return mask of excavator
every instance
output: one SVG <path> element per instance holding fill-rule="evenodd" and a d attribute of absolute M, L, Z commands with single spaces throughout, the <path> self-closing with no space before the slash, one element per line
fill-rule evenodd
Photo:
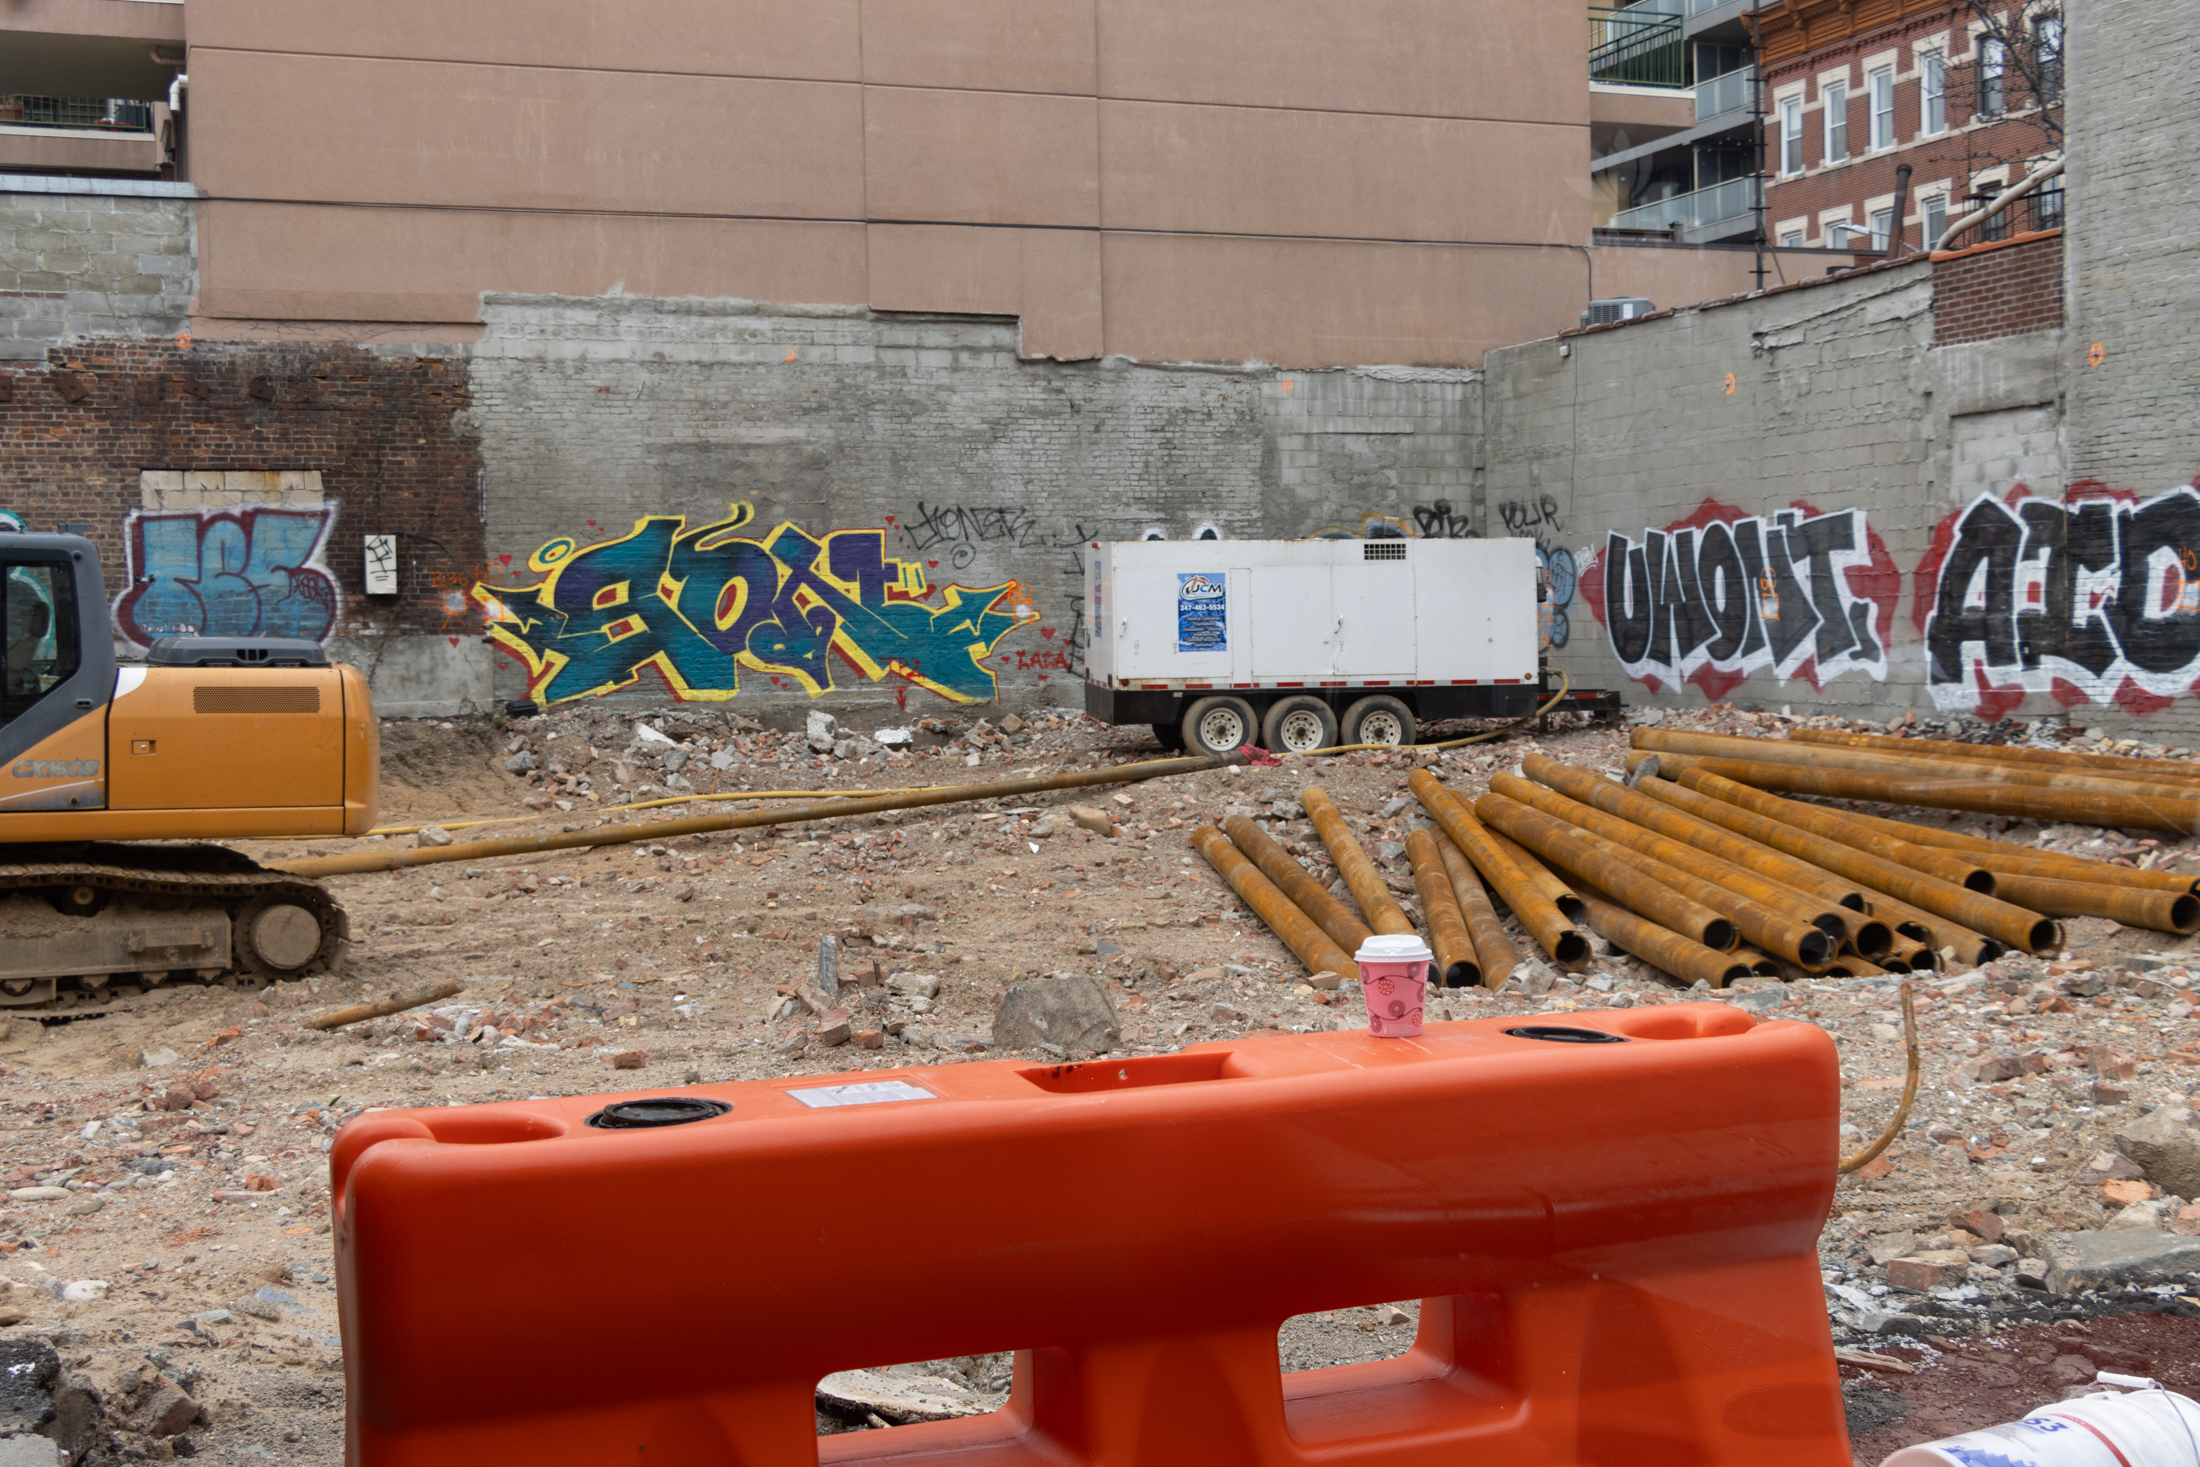
<path fill-rule="evenodd" d="M 97 550 L 81 536 L 0 530 L 0 647 L 0 1013 L 95 1013 L 170 979 L 238 983 L 299 977 L 339 967 L 349 934 L 344 913 L 318 883 L 270 870 L 209 839 L 361 836 L 374 825 L 379 795 L 379 730 L 364 674 L 304 639 L 177 636 L 154 639 L 142 660 L 117 660 Z M 168 593 L 210 599 L 224 594 L 218 575 Z"/>

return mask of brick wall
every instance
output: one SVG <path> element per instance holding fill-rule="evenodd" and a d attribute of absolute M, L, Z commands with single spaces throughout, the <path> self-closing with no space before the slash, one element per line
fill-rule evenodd
<path fill-rule="evenodd" d="M 355 635 L 434 634 L 446 631 L 440 583 L 460 584 L 483 558 L 476 443 L 463 419 L 469 396 L 466 362 L 323 344 L 199 343 L 93 340 L 50 351 L 44 361 L 0 374 L 0 509 L 15 512 L 36 532 L 69 523 L 88 524 L 112 597 L 125 587 L 124 536 L 129 515 L 148 506 L 145 474 L 166 472 L 192 491 L 187 503 L 218 508 L 264 498 L 253 489 L 263 475 L 318 475 L 321 494 L 335 506 L 321 557 L 340 600 L 335 632 Z M 398 594 L 368 597 L 363 582 L 362 536 L 384 532 L 399 536 Z M 296 492 L 279 492 L 278 502 L 299 500 Z"/>
<path fill-rule="evenodd" d="M 2074 0 L 2069 7 L 2072 62 L 2070 180 L 2073 207 L 2068 236 L 2073 327 L 2066 362 L 2072 413 L 2071 457 L 2075 474 L 2144 493 L 2158 493 L 2200 478 L 2200 318 L 2194 285 L 2200 270 L 2200 115 L 2183 100 L 2190 85 L 2191 38 L 2200 32 L 2200 0 Z"/>
<path fill-rule="evenodd" d="M 2027 332 L 2059 329 L 2064 323 L 2064 271 L 2062 232 L 2057 229 L 1934 256 L 1935 345 L 1987 340 Z"/>

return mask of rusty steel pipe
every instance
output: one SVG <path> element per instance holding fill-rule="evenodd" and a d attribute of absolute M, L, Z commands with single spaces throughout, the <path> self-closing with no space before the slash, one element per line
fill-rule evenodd
<path fill-rule="evenodd" d="M 863 797 L 837 797 L 826 801 L 729 814 L 433 847 L 314 858 L 270 864 L 267 868 L 310 877 L 377 871 L 444 862 L 481 859 L 640 841 L 656 841 L 687 835 L 843 818 L 882 811 L 989 799 L 1190 774 L 1249 762 L 1243 753 L 1155 761 L 1008 781 Z"/>
<path fill-rule="evenodd" d="M 1792 741 L 1850 748 L 1969 759 L 1978 762 L 2005 762 L 2044 768 L 2059 768 L 2128 775 L 2143 780 L 2200 781 L 2200 765 L 2168 760 L 2054 751 L 2018 746 L 1975 745 L 1956 741 L 1919 739 L 1840 732 L 1832 730 L 1795 729 L 1786 736 Z"/>
<path fill-rule="evenodd" d="M 1465 918 L 1481 972 L 1483 985 L 1490 989 L 1501 989 L 1517 963 L 1517 952 L 1497 916 L 1479 873 L 1450 837 L 1439 832 L 1435 840 L 1454 894 Z"/>
<path fill-rule="evenodd" d="M 1300 800 L 1345 884 L 1375 933 L 1393 935 L 1418 935 L 1416 929 L 1390 894 L 1372 862 L 1326 791 L 1316 784 L 1303 789 Z"/>
<path fill-rule="evenodd" d="M 1739 935 L 1733 921 L 1703 899 L 1707 884 L 1662 863 L 1635 856 L 1620 846 L 1499 794 L 1486 794 L 1475 800 L 1474 813 L 1487 825 L 1511 837 L 1538 856 L 1590 882 L 1628 908 L 1704 946 L 1722 951 L 1735 947 Z"/>
<path fill-rule="evenodd" d="M 1453 893 L 1435 835 L 1424 828 L 1408 832 L 1405 845 L 1436 960 L 1438 979 L 1442 987 L 1463 987 L 1481 984 L 1482 975 L 1464 917 Z"/>
<path fill-rule="evenodd" d="M 1499 831 L 1488 829 L 1485 821 L 1485 830 L 1489 837 L 1558 908 L 1569 920 L 1578 926 L 1586 921 L 1586 910 L 1574 888 L 1533 853 Z"/>
<path fill-rule="evenodd" d="M 1751 966 L 1734 955 L 1715 951 L 1642 917 L 1594 896 L 1582 897 L 1593 929 L 1608 942 L 1690 987 L 1701 981 L 1713 989 L 1724 988 L 1736 979 L 1753 975 Z"/>
<path fill-rule="evenodd" d="M 2029 875 L 2008 875 L 2001 878 L 2004 899 L 2054 917 L 2098 916 L 2107 918 L 2125 926 L 2188 935 L 2200 930 L 2200 899 L 2189 893 L 2177 893 Z"/>
<path fill-rule="evenodd" d="M 1951 949 L 1956 960 L 1971 966 L 1982 966 L 2006 954 L 2007 945 L 1943 916 L 1909 904 L 1884 893 L 1875 893 L 1874 910 L 1896 928 L 1897 940 L 1888 957 L 1907 957 L 1913 969 L 1920 964 L 1911 949 L 1922 951 L 1930 960 L 1926 966 L 1938 966 L 1940 950 Z"/>
<path fill-rule="evenodd" d="M 1430 815 L 1504 899 L 1522 925 L 1553 960 L 1568 971 L 1577 971 L 1589 962 L 1589 942 L 1513 861 L 1488 838 L 1488 833 L 1462 799 L 1423 768 L 1413 770 L 1407 784 Z M 1485 983 L 1491 968 L 1484 962 Z"/>
<path fill-rule="evenodd" d="M 1775 960 L 1763 952 L 1744 946 L 1738 946 L 1730 956 L 1749 965 L 1750 973 L 1755 976 L 1772 977 L 1781 977 L 1781 969 Z"/>
<path fill-rule="evenodd" d="M 2061 926 L 2052 920 L 1935 877 L 1663 779 L 1642 780 L 1637 789 L 1801 859 L 1813 863 L 2033 954 L 2061 946 Z"/>
<path fill-rule="evenodd" d="M 1801 765 L 1636 751 L 1628 756 L 1630 768 L 1649 757 L 1660 757 L 1662 769 L 1674 773 L 1697 767 L 1763 790 L 1988 813 L 2054 821 L 2190 833 L 2200 829 L 2200 797 L 2171 800 L 2152 797 L 1947 778 L 1907 777 Z"/>
<path fill-rule="evenodd" d="M 1733 921 L 1744 940 L 1806 966 L 1831 959 L 1848 927 L 1845 921 L 1744 868 L 1595 809 L 1515 775 L 1501 771 L 1491 777 L 1491 790 L 1705 882 L 1724 899 L 1698 898 Z"/>
<path fill-rule="evenodd" d="M 1255 820 L 1243 815 L 1232 815 L 1225 820 L 1221 828 L 1234 844 L 1278 887 L 1289 900 L 1318 925 L 1342 950 L 1353 954 L 1372 933 L 1359 917 L 1312 877 L 1299 862 L 1263 831 Z"/>
<path fill-rule="evenodd" d="M 1803 765 L 1918 778 L 1955 779 L 2182 800 L 2200 798 L 2200 787 L 2184 781 L 2143 781 L 2131 777 L 2040 767 L 1947 754 L 1900 754 L 1788 740 L 1754 740 L 1725 735 L 1691 733 L 1644 727 L 1634 730 L 1634 748 L 1681 755 Z"/>
<path fill-rule="evenodd" d="M 1754 812 L 1986 895 L 1996 894 L 1993 873 L 1958 854 L 1917 846 L 1888 836 L 1835 811 L 1778 797 L 1697 768 L 1682 773 L 1679 783 Z"/>
<path fill-rule="evenodd" d="M 1299 959 L 1311 974 L 1330 972 L 1347 979 L 1357 976 L 1357 964 L 1253 865 L 1219 829 L 1204 824 L 1193 831 L 1191 841 L 1212 866 Z"/>
<path fill-rule="evenodd" d="M 2042 852 L 2018 845 L 1866 814 L 1845 812 L 1858 821 L 1913 844 L 1939 846 L 1962 852 L 1999 876 L 2003 873 L 2055 877 L 2067 880 L 2112 883 L 2160 891 L 2200 893 L 2200 878 L 2173 872 L 2140 869 L 2063 853 Z"/>
<path fill-rule="evenodd" d="M 1855 883 L 1841 881 L 1831 873 L 1587 771 L 1579 770 L 1538 753 L 1529 753 L 1522 764 L 1529 777 L 1560 794 L 1751 871 L 1840 918 L 1845 930 L 1829 934 L 1868 947 L 1878 947 L 1885 925 L 1869 915 L 1866 891 Z"/>

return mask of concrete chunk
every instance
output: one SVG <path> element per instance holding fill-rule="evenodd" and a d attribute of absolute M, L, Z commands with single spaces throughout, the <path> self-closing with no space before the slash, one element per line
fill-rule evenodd
<path fill-rule="evenodd" d="M 2045 1240 L 2049 1291 L 2063 1296 L 2114 1284 L 2143 1284 L 2178 1281 L 2200 1269 L 2200 1239 L 2141 1229 L 2055 1234 Z"/>

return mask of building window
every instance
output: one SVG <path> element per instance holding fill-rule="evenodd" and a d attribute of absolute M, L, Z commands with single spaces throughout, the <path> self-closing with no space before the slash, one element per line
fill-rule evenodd
<path fill-rule="evenodd" d="M 1892 208 L 1873 212 L 1870 218 L 1870 241 L 1872 250 L 1883 253 L 1889 246 L 1893 224 L 1893 213 Z"/>
<path fill-rule="evenodd" d="M 1847 108 L 1847 88 L 1845 83 L 1825 83 L 1822 88 L 1824 107 L 1825 149 L 1825 161 L 1831 163 L 1845 160 L 1848 155 L 1846 136 Z"/>
<path fill-rule="evenodd" d="M 1919 63 L 1921 110 L 1921 132 L 1928 135 L 1942 133 L 1946 128 L 1946 59 L 1936 51 L 1921 55 Z"/>
<path fill-rule="evenodd" d="M 2010 216 L 2013 205 L 1986 219 L 1978 227 L 1979 237 L 1985 241 L 1997 241 L 2007 238 L 2010 231 Z M 1990 206 L 2003 190 L 2003 185 L 1995 180 L 1979 184 L 1975 198 L 1980 208 Z"/>
<path fill-rule="evenodd" d="M 1877 151 L 1893 147 L 1895 140 L 1894 117 L 1894 73 L 1892 67 L 1872 71 L 1868 77 L 1870 116 L 1870 150 Z"/>
<path fill-rule="evenodd" d="M 1945 233 L 1947 225 L 1947 201 L 1944 195 L 1933 195 L 1922 200 L 1923 238 L 1925 249 L 1938 249 L 1940 237 Z"/>
<path fill-rule="evenodd" d="M 1803 171 L 1802 144 L 1802 98 L 1794 97 L 1783 100 L 1779 105 L 1781 148 L 1780 170 L 1784 174 L 1795 174 Z"/>
<path fill-rule="evenodd" d="M 2050 105 L 2061 100 L 2063 72 L 2063 21 L 2057 17 L 2041 17 L 2034 22 L 2034 41 L 2039 83 L 2039 101 L 2044 105 Z"/>
<path fill-rule="evenodd" d="M 1783 232 L 1779 237 L 1778 243 L 1780 248 L 1801 248 L 1804 243 L 1804 233 L 1799 230 Z"/>
<path fill-rule="evenodd" d="M 2036 192 L 2036 226 L 2041 229 L 2060 229 L 2065 223 L 2065 199 L 2062 177 L 2056 177 L 2045 182 Z"/>
<path fill-rule="evenodd" d="M 1980 75 L 1978 112 L 1984 117 L 1998 117 L 2005 111 L 2006 93 L 2005 79 L 2006 55 L 2004 44 L 2000 39 L 1981 39 L 1979 65 Z"/>

